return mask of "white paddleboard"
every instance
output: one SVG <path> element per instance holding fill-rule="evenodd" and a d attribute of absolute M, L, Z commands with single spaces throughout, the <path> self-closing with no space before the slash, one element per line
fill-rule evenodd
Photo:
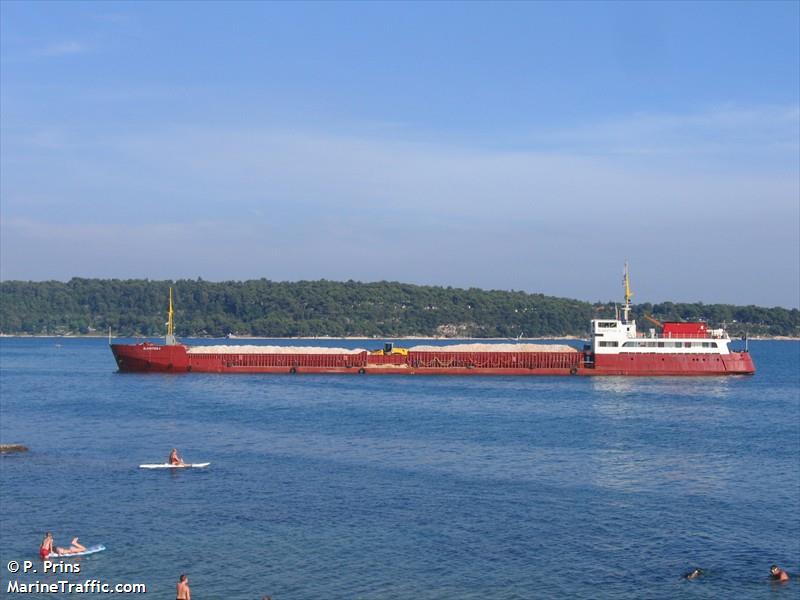
<path fill-rule="evenodd" d="M 55 558 L 68 558 L 75 557 L 84 556 L 100 552 L 106 549 L 105 545 L 99 544 L 88 547 L 84 552 L 64 554 L 58 554 L 52 551 L 47 557 L 48 559 Z"/>
<path fill-rule="evenodd" d="M 171 469 L 194 468 L 200 468 L 207 467 L 211 463 L 207 462 L 205 463 L 200 463 L 176 465 L 167 463 L 151 464 L 143 464 L 139 465 L 139 468 L 148 469 Z"/>

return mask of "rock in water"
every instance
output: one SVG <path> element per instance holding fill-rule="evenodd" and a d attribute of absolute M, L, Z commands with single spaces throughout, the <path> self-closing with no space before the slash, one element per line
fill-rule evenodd
<path fill-rule="evenodd" d="M 19 444 L 0 444 L 0 453 L 23 452 L 29 451 L 26 446 Z"/>

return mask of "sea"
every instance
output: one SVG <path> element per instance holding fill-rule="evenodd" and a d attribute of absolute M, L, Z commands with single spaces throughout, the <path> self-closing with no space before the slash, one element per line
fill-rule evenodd
<path fill-rule="evenodd" d="M 0 342 L 0 442 L 28 445 L 29 452 L 0 455 L 0 597 L 21 597 L 9 585 L 96 581 L 108 585 L 144 583 L 150 598 L 173 598 L 179 574 L 188 574 L 193 599 L 479 599 L 800 598 L 800 341 L 751 341 L 750 348 L 758 373 L 748 377 L 635 378 L 317 375 L 118 374 L 106 339 L 2 338 Z M 36 551 L 45 531 L 52 531 L 59 547 L 77 535 L 84 545 L 105 544 L 105 552 L 56 562 L 80 567 L 80 573 L 44 573 Z M 138 464 L 165 462 L 173 446 L 189 462 L 211 462 L 206 469 L 144 470 Z M 788 570 L 793 580 L 783 585 L 769 581 L 769 567 L 773 562 Z M 371 348 L 370 341 L 328 340 L 308 344 Z M 696 566 L 704 575 L 690 582 L 682 576 Z M 260 343 L 299 345 L 299 341 L 269 340 Z"/>

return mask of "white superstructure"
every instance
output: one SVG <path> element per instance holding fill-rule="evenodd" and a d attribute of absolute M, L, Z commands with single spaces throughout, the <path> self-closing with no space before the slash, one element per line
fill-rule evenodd
<path fill-rule="evenodd" d="M 597 354 L 618 354 L 623 352 L 644 353 L 700 353 L 729 354 L 730 336 L 722 329 L 710 330 L 697 334 L 659 334 L 652 330 L 644 334 L 638 333 L 635 321 L 627 321 L 603 319 L 596 319 L 591 321 L 592 326 L 591 337 L 592 351 Z"/>
<path fill-rule="evenodd" d="M 729 354 L 730 337 L 724 329 L 708 329 L 704 323 L 665 323 L 663 333 L 657 333 L 655 329 L 651 329 L 646 333 L 638 333 L 635 320 L 630 319 L 630 300 L 632 296 L 628 271 L 626 263 L 623 282 L 625 290 L 625 303 L 622 309 L 622 318 L 610 319 L 592 319 L 591 324 L 591 349 L 596 354 L 645 353 L 676 354 Z M 684 331 L 691 328 L 694 331 Z"/>

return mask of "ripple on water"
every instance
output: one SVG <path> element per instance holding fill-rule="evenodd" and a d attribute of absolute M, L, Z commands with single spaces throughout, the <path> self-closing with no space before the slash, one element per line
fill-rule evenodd
<path fill-rule="evenodd" d="M 50 341 L 0 339 L 0 437 L 30 446 L 29 454 L 1 457 L 0 560 L 33 558 L 42 532 L 51 528 L 62 541 L 77 533 L 85 543 L 104 542 L 108 551 L 82 559 L 82 578 L 146 582 L 155 597 L 170 595 L 179 572 L 188 571 L 197 598 L 247 598 L 269 593 L 278 598 L 647 598 L 796 597 L 798 580 L 779 589 L 768 584 L 765 571 L 773 561 L 800 573 L 800 409 L 797 343 L 752 343 L 759 374 L 751 378 L 649 379 L 258 376 L 130 376 L 115 374 L 107 346 L 99 340 L 64 340 L 59 350 Z M 163 460 L 174 445 L 190 460 L 211 460 L 209 469 L 177 472 L 141 472 L 137 464 Z M 695 564 L 707 570 L 704 579 L 687 583 L 680 575 Z"/>

